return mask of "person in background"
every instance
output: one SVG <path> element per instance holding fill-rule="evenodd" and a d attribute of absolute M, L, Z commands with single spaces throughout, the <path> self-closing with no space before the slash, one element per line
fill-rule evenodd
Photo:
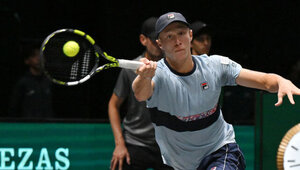
<path fill-rule="evenodd" d="M 9 116 L 15 117 L 28 118 L 53 118 L 52 104 L 51 83 L 42 72 L 41 67 L 40 59 L 39 46 L 37 45 L 28 45 L 24 47 L 23 53 L 24 53 L 24 64 L 28 67 L 28 71 L 22 76 L 16 84 L 13 90 L 11 97 L 9 109 Z"/>
<path fill-rule="evenodd" d="M 126 69 L 122 69 L 120 73 L 112 95 L 109 102 L 108 109 L 109 118 L 114 136 L 115 146 L 111 162 L 111 169 L 117 169 L 115 168 L 126 170 L 145 170 L 148 168 L 152 168 L 156 170 L 166 170 L 173 169 L 163 164 L 160 151 L 155 139 L 153 126 L 150 119 L 149 111 L 146 107 L 146 102 L 138 102 L 135 98 L 132 90 L 131 85 L 136 76 L 135 70 Z M 142 58 L 147 58 L 148 60 L 157 61 L 162 58 L 162 52 L 155 42 L 156 39 L 155 34 L 155 25 L 157 18 L 151 17 L 144 21 L 141 29 L 141 33 L 139 36 L 140 43 L 145 47 L 145 52 L 134 60 L 139 60 Z M 127 110 L 123 122 L 123 131 L 121 127 L 120 108 L 127 98 Z"/>
<path fill-rule="evenodd" d="M 208 26 L 204 23 L 200 21 L 196 21 L 191 24 L 191 28 L 193 32 L 193 38 L 191 44 L 191 49 L 192 55 L 200 55 L 205 54 L 209 55 L 212 43 L 212 38 L 210 30 Z"/>

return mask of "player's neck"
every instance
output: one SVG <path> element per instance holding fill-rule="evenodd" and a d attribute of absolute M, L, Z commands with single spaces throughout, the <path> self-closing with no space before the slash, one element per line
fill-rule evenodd
<path fill-rule="evenodd" d="M 187 54 L 189 55 L 183 60 L 174 60 L 174 59 L 170 57 L 166 57 L 166 59 L 168 63 L 172 68 L 173 69 L 178 72 L 181 73 L 188 73 L 192 71 L 194 67 L 194 62 L 193 62 L 191 54 Z"/>

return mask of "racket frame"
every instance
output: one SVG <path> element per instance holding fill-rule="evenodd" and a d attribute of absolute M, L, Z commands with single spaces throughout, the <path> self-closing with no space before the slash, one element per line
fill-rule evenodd
<path fill-rule="evenodd" d="M 87 81 L 87 80 L 91 78 L 94 74 L 106 69 L 113 67 L 119 67 L 119 60 L 113 57 L 108 55 L 104 55 L 100 47 L 96 45 L 94 39 L 90 36 L 82 31 L 75 29 L 62 29 L 55 31 L 46 37 L 41 46 L 40 51 L 41 62 L 41 66 L 44 71 L 45 75 L 53 82 L 60 85 L 71 86 L 77 85 Z M 45 58 L 43 54 L 47 44 L 51 38 L 57 34 L 67 32 L 71 33 L 76 34 L 83 37 L 88 40 L 94 48 L 95 53 L 96 57 L 96 63 L 95 65 L 90 72 L 90 73 L 81 79 L 76 81 L 65 82 L 54 78 L 51 75 L 45 68 Z M 106 59 L 106 60 L 111 61 L 111 63 L 107 63 L 99 67 L 98 67 L 100 58 L 99 60 L 100 55 Z"/>

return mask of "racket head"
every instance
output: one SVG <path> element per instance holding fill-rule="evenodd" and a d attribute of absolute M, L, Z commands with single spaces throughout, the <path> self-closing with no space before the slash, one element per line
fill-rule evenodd
<path fill-rule="evenodd" d="M 103 54 L 102 50 L 95 43 L 94 39 L 90 36 L 83 32 L 79 30 L 73 29 L 62 29 L 54 32 L 49 35 L 44 41 L 41 46 L 40 52 L 41 54 L 41 65 L 43 69 L 46 76 L 53 82 L 57 84 L 62 85 L 70 86 L 79 84 L 84 82 L 97 72 L 107 68 L 111 63 L 106 64 L 98 68 L 99 62 L 99 55 L 115 63 L 117 60 L 112 57 L 112 59 Z M 79 52 L 75 56 L 69 57 L 65 54 L 63 48 L 65 44 L 70 41 L 75 41 L 79 46 Z"/>

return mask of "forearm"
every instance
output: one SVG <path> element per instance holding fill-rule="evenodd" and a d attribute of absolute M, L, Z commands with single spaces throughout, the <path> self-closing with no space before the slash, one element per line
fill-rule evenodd
<path fill-rule="evenodd" d="M 114 137 L 115 143 L 116 146 L 121 144 L 125 144 L 124 138 L 122 132 L 121 124 L 121 120 L 118 107 L 114 106 L 113 104 L 109 103 L 109 118 L 110 122 Z"/>
<path fill-rule="evenodd" d="M 134 81 L 132 85 L 133 91 L 137 100 L 140 101 L 145 101 L 152 96 L 153 91 L 152 80 L 151 78 L 145 78 L 139 75 L 138 75 Z"/>
<path fill-rule="evenodd" d="M 291 81 L 284 78 L 276 74 L 259 72 L 245 69 L 242 69 L 239 75 L 236 79 L 236 83 L 243 86 L 265 90 L 271 92 L 277 92 L 278 98 L 278 102 L 274 105 L 277 106 L 282 105 L 283 97 L 287 95 L 289 99 L 291 104 L 295 104 L 294 100 L 293 99 L 293 95 L 300 95 L 300 89 L 297 88 Z"/>
<path fill-rule="evenodd" d="M 282 77 L 276 74 L 270 73 L 266 73 L 255 71 L 250 70 L 246 69 L 242 69 L 237 79 L 236 80 L 237 84 L 247 87 L 259 89 L 268 91 L 269 92 L 277 92 L 279 87 L 279 84 L 283 82 L 288 81 Z"/>

